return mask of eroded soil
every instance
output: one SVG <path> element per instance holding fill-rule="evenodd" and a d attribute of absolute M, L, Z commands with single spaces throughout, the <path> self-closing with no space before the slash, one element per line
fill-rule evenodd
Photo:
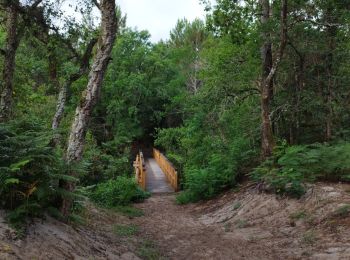
<path fill-rule="evenodd" d="M 176 205 L 174 195 L 154 196 L 144 203 L 138 206 L 144 210 L 145 218 L 136 219 L 135 223 L 142 227 L 143 233 L 156 241 L 164 255 L 171 259 L 350 259 L 350 218 L 348 205 L 350 205 L 349 185 L 313 185 L 301 200 L 279 198 L 274 195 L 258 193 L 254 187 L 244 186 L 238 193 L 230 192 L 214 200 L 203 203 L 181 206 Z"/>
<path fill-rule="evenodd" d="M 259 193 L 252 185 L 245 185 L 237 192 L 229 192 L 211 201 L 181 206 L 175 204 L 175 195 L 155 195 L 143 203 L 134 205 L 144 211 L 144 216 L 130 218 L 115 212 L 99 209 L 89 204 L 85 216 L 86 225 L 69 226 L 50 218 L 43 221 L 38 220 L 29 227 L 27 236 L 23 239 L 16 239 L 14 231 L 9 228 L 0 216 L 0 259 L 328 259 L 350 259 L 350 207 L 350 186 L 342 184 L 317 184 L 310 187 L 308 193 L 300 200 L 281 198 L 271 194 Z M 121 232 L 116 232 L 115 227 L 122 226 Z"/>

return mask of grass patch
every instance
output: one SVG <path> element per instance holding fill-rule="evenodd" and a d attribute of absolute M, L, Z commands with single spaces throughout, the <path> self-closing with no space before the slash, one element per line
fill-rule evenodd
<path fill-rule="evenodd" d="M 316 241 L 317 238 L 315 232 L 312 230 L 308 230 L 310 231 L 305 232 L 302 238 L 301 242 L 304 244 L 309 245 L 313 245 Z"/>
<path fill-rule="evenodd" d="M 242 220 L 240 219 L 235 222 L 235 223 L 238 229 L 239 228 L 244 228 L 248 226 L 248 222 L 246 220 Z"/>
<path fill-rule="evenodd" d="M 113 208 L 113 211 L 117 212 L 125 216 L 132 218 L 144 216 L 144 212 L 140 209 L 130 206 L 117 206 Z"/>
<path fill-rule="evenodd" d="M 140 258 L 148 260 L 156 260 L 163 259 L 163 258 L 157 249 L 154 243 L 155 242 L 153 242 L 149 240 L 144 240 L 141 245 L 136 252 Z"/>
<path fill-rule="evenodd" d="M 336 210 L 334 215 L 337 217 L 343 218 L 349 216 L 350 214 L 350 205 L 348 204 L 346 204 L 340 207 Z"/>
<path fill-rule="evenodd" d="M 236 202 L 234 205 L 233 209 L 236 210 L 240 208 L 241 206 L 241 202 Z"/>
<path fill-rule="evenodd" d="M 231 223 L 227 222 L 229 223 L 225 223 L 224 226 L 224 230 L 225 232 L 229 232 L 231 229 Z"/>
<path fill-rule="evenodd" d="M 134 236 L 135 235 L 139 232 L 139 228 L 135 225 L 114 225 L 113 228 L 113 232 L 119 236 L 126 237 Z"/>
<path fill-rule="evenodd" d="M 298 211 L 294 213 L 293 212 L 290 216 L 290 219 L 294 220 L 298 220 L 306 218 L 307 215 L 305 211 L 303 209 L 302 211 Z"/>

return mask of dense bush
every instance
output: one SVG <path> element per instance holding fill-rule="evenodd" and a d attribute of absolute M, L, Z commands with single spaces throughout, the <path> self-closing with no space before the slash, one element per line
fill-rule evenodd
<path fill-rule="evenodd" d="M 113 207 L 121 205 L 127 205 L 133 202 L 142 202 L 145 198 L 149 197 L 149 193 L 143 191 L 137 184 L 134 179 L 122 176 L 120 176 L 114 180 L 110 180 L 106 182 L 98 184 L 94 190 L 90 194 L 91 199 L 98 204 L 105 207 Z"/>
<path fill-rule="evenodd" d="M 250 158 L 255 156 L 251 143 L 251 139 L 242 134 L 242 116 L 244 106 L 242 106 L 217 115 L 213 113 L 209 116 L 205 113 L 198 112 L 196 116 L 186 122 L 186 126 L 176 129 L 177 135 L 174 134 L 174 129 L 164 129 L 160 131 L 158 135 L 157 144 L 166 148 L 167 154 L 177 154 L 177 163 L 181 162 L 183 166 L 181 180 L 184 190 L 177 198 L 178 203 L 186 203 L 211 198 L 223 190 L 234 186 L 242 173 L 242 169 L 247 163 L 251 163 Z M 214 120 L 210 117 L 215 117 L 216 122 L 214 126 L 208 125 L 208 120 Z M 254 120 L 247 123 L 254 125 Z M 206 106 L 205 109 L 212 109 Z"/>
<path fill-rule="evenodd" d="M 9 217 L 11 222 L 18 222 L 29 216 L 35 216 L 42 213 L 44 209 L 54 206 L 58 195 L 65 193 L 58 186 L 59 180 L 66 180 L 75 181 L 74 178 L 64 175 L 64 165 L 61 159 L 62 155 L 49 145 L 52 136 L 51 132 L 46 130 L 36 119 L 29 119 L 20 121 L 13 121 L 6 124 L 0 124 L 0 207 L 6 209 L 11 210 Z"/>
<path fill-rule="evenodd" d="M 84 162 L 86 163 L 87 167 L 85 174 L 80 177 L 81 185 L 92 185 L 109 180 L 110 179 L 114 179 L 122 173 L 125 172 L 131 171 L 131 165 L 129 161 L 129 156 L 128 152 L 112 155 L 103 147 L 99 147 L 94 145 L 89 145 L 84 155 Z"/>
<path fill-rule="evenodd" d="M 267 160 L 254 170 L 251 175 L 253 179 L 266 185 L 266 188 L 280 194 L 286 194 L 292 196 L 299 197 L 305 192 L 304 185 L 305 182 L 311 182 L 316 180 L 339 181 L 343 181 L 350 180 L 350 143 L 344 142 L 332 145 L 326 144 L 316 144 L 310 145 L 288 146 L 286 144 L 276 147 L 275 151 L 272 157 Z"/>

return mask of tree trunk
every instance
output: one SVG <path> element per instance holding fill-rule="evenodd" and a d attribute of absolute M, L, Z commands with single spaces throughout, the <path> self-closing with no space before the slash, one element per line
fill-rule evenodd
<path fill-rule="evenodd" d="M 272 98 L 273 92 L 273 80 L 267 81 L 269 75 L 272 67 L 272 54 L 271 39 L 270 33 L 265 30 L 267 29 L 263 27 L 269 22 L 270 16 L 270 5 L 269 0 L 261 0 L 262 14 L 261 18 L 261 22 L 263 29 L 262 37 L 264 41 L 261 49 L 262 63 L 262 70 L 261 93 L 261 114 L 262 124 L 261 135 L 262 155 L 263 159 L 269 157 L 272 153 L 274 145 L 274 141 L 272 129 L 272 124 L 270 116 L 270 103 Z"/>
<path fill-rule="evenodd" d="M 270 4 L 269 0 L 261 0 L 260 5 L 261 3 L 262 11 L 261 22 L 263 29 L 262 37 L 264 41 L 262 48 L 262 70 L 261 93 L 261 107 L 262 129 L 261 133 L 262 153 L 262 160 L 272 155 L 273 150 L 275 143 L 272 128 L 272 124 L 270 116 L 270 104 L 273 93 L 273 79 L 283 55 L 287 42 L 287 0 L 282 0 L 281 19 L 281 36 L 279 49 L 273 62 L 272 62 L 272 54 L 270 33 L 263 27 L 268 24 L 270 17 Z"/>
<path fill-rule="evenodd" d="M 327 37 L 327 42 L 328 52 L 325 60 L 326 66 L 327 82 L 326 99 L 327 109 L 326 122 L 325 141 L 329 141 L 332 139 L 333 129 L 332 131 L 333 125 L 333 91 L 334 87 L 333 66 L 333 52 L 336 48 L 336 44 L 337 26 L 329 26 L 326 31 Z M 332 11 L 332 7 L 328 7 L 326 13 L 326 18 L 327 22 L 331 24 L 337 22 L 337 18 Z"/>
<path fill-rule="evenodd" d="M 102 14 L 100 47 L 99 45 L 89 76 L 87 87 L 82 96 L 80 103 L 76 109 L 75 118 L 71 128 L 71 129 L 66 156 L 66 160 L 68 164 L 72 164 L 81 160 L 84 146 L 85 138 L 92 111 L 98 99 L 104 76 L 107 69 L 116 35 L 117 28 L 117 24 L 115 8 L 115 0 L 102 0 L 99 5 Z M 61 211 L 66 218 L 69 214 L 72 203 L 71 199 L 64 198 L 63 201 Z M 75 189 L 75 184 L 71 182 L 67 182 L 64 186 L 70 192 Z M 74 172 L 69 173 L 74 176 Z"/>
<path fill-rule="evenodd" d="M 16 53 L 19 43 L 19 36 L 17 31 L 18 19 L 18 12 L 13 5 L 9 5 L 6 9 L 7 16 L 6 27 L 7 36 L 6 40 L 6 44 L 4 52 L 3 82 L 0 101 L 0 122 L 4 122 L 8 120 L 11 116 L 12 111 L 13 87 L 13 80 L 15 68 L 15 61 Z"/>
<path fill-rule="evenodd" d="M 70 84 L 67 81 L 61 88 L 59 92 L 58 98 L 55 115 L 54 115 L 52 123 L 52 128 L 53 130 L 57 130 L 60 124 L 61 120 L 63 116 L 64 111 L 67 97 L 68 88 Z"/>
<path fill-rule="evenodd" d="M 81 57 L 79 57 L 80 61 L 80 68 L 78 72 L 70 75 L 68 80 L 62 85 L 59 91 L 58 99 L 55 114 L 52 121 L 52 130 L 57 130 L 58 129 L 64 114 L 65 107 L 68 99 L 68 92 L 71 86 L 74 82 L 80 78 L 88 71 L 90 58 L 91 58 L 93 49 L 97 42 L 97 38 L 93 38 L 88 44 L 85 51 L 84 55 Z M 60 136 L 57 133 L 52 141 L 55 146 L 59 143 Z"/>

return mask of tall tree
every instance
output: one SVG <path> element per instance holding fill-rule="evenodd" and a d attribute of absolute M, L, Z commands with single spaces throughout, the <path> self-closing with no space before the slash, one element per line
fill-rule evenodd
<path fill-rule="evenodd" d="M 19 4 L 18 0 L 13 3 L 7 5 L 6 10 L 7 15 L 6 20 L 6 34 L 7 32 L 5 48 L 3 51 L 4 57 L 4 65 L 2 74 L 3 80 L 1 95 L 0 100 L 0 122 L 3 122 L 9 119 L 12 111 L 12 102 L 13 84 L 13 80 L 15 69 L 15 62 L 16 52 L 19 45 L 20 39 L 20 34 L 18 28 L 18 12 L 17 7 Z"/>
<path fill-rule="evenodd" d="M 272 128 L 272 124 L 270 114 L 270 104 L 273 97 L 273 79 L 284 52 L 287 42 L 287 0 L 282 0 L 281 15 L 281 32 L 279 49 L 274 60 L 272 58 L 271 36 L 266 27 L 269 23 L 270 17 L 270 0 L 261 0 L 261 6 L 262 10 L 261 23 L 263 27 L 263 34 L 262 32 L 263 43 L 261 51 L 262 59 L 262 69 L 261 92 L 261 117 L 262 121 L 261 140 L 262 155 L 263 159 L 268 157 L 272 154 L 275 143 Z"/>
<path fill-rule="evenodd" d="M 115 0 L 101 0 L 101 2 L 96 4 L 101 12 L 101 36 L 97 52 L 91 70 L 90 70 L 88 83 L 86 89 L 83 93 L 80 103 L 76 109 L 74 121 L 71 128 L 66 156 L 66 160 L 68 164 L 79 162 L 82 158 L 85 139 L 89 121 L 90 120 L 92 111 L 99 97 L 100 92 L 104 76 L 107 69 L 115 39 L 118 25 L 117 24 Z M 65 198 L 63 201 L 61 210 L 63 215 L 67 217 L 70 211 L 72 203 L 71 199 Z M 74 182 L 67 182 L 65 185 L 65 189 L 72 192 L 75 188 Z M 74 175 L 73 171 L 70 175 Z"/>
<path fill-rule="evenodd" d="M 185 19 L 179 20 L 176 26 L 170 33 L 170 44 L 178 50 L 179 54 L 181 54 L 179 64 L 181 66 L 187 80 L 187 89 L 192 93 L 197 93 L 201 85 L 201 81 L 199 79 L 199 72 L 202 66 L 199 54 L 203 48 L 203 44 L 208 37 L 208 32 L 206 31 L 204 22 L 198 19 L 197 19 L 192 22 L 190 22 Z"/>
<path fill-rule="evenodd" d="M 271 155 L 274 145 L 274 139 L 272 129 L 272 125 L 270 115 L 270 103 L 272 98 L 273 92 L 273 81 L 272 79 L 268 81 L 267 80 L 272 68 L 272 48 L 271 37 L 270 32 L 266 29 L 270 19 L 270 0 L 261 0 L 261 6 L 262 14 L 260 19 L 263 30 L 262 35 L 263 43 L 261 48 L 262 68 L 261 93 L 261 111 L 262 127 L 261 131 L 262 153 L 263 159 Z"/>
<path fill-rule="evenodd" d="M 4 63 L 2 77 L 0 104 L 0 122 L 6 121 L 11 118 L 13 99 L 13 81 L 15 70 L 16 53 L 23 35 L 26 28 L 30 28 L 33 23 L 41 23 L 45 20 L 43 14 L 44 7 L 38 7 L 44 0 L 33 0 L 28 2 L 32 5 L 21 5 L 20 0 L 15 0 L 11 1 L 1 1 L 0 6 L 5 8 L 6 12 L 6 39 L 5 48 L 0 51 L 4 56 Z M 20 17 L 23 21 L 20 25 Z"/>

